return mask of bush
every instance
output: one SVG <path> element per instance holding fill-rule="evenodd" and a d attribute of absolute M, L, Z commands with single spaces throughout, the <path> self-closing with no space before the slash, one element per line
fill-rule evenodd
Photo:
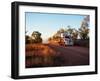
<path fill-rule="evenodd" d="M 78 46 L 89 47 L 89 39 L 76 39 L 78 40 L 74 40 L 74 45 Z"/>

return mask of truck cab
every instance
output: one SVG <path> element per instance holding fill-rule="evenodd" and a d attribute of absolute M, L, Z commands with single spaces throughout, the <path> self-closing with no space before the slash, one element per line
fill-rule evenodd
<path fill-rule="evenodd" d="M 61 33 L 61 39 L 63 42 L 65 46 L 73 45 L 73 40 L 71 36 L 66 33 Z"/>

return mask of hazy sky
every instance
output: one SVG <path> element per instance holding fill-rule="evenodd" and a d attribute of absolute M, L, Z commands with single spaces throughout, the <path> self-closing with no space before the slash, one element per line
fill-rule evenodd
<path fill-rule="evenodd" d="M 27 34 L 30 35 L 31 35 L 33 31 L 38 31 L 42 34 L 42 38 L 43 40 L 48 38 L 52 36 L 55 32 L 61 28 L 67 28 L 68 25 L 69 27 L 69 25 L 73 28 L 74 28 L 78 29 L 81 25 L 82 20 L 83 22 L 84 17 L 87 17 L 83 15 L 77 15 L 69 14 L 71 15 L 67 14 L 55 14 L 51 13 L 53 14 L 49 13 L 36 13 L 32 12 L 34 13 L 28 12 L 26 12 L 25 14 L 26 18 L 25 16 L 26 20 L 26 31 L 28 31 Z"/>

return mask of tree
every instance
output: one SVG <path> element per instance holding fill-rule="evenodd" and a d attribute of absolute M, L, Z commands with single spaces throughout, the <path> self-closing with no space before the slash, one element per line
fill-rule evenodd
<path fill-rule="evenodd" d="M 31 36 L 32 40 L 32 43 L 42 43 L 41 33 L 37 31 L 34 31 Z"/>
<path fill-rule="evenodd" d="M 81 40 L 82 39 L 89 39 L 89 27 L 88 29 L 89 25 L 89 16 L 86 16 L 83 20 L 81 26 L 81 28 L 79 28 L 79 32 Z"/>
<path fill-rule="evenodd" d="M 70 28 L 67 30 L 68 35 L 72 36 L 73 30 L 74 29 Z"/>
<path fill-rule="evenodd" d="M 31 42 L 31 37 L 28 35 L 25 35 L 25 42 L 26 44 L 30 44 Z M 27 34 L 28 31 L 25 31 L 25 34 Z"/>
<path fill-rule="evenodd" d="M 86 27 L 81 27 L 79 30 L 81 40 L 82 39 L 89 39 L 88 33 L 89 35 L 89 29 Z"/>
<path fill-rule="evenodd" d="M 72 36 L 72 37 L 74 40 L 77 39 L 78 35 L 78 31 L 75 29 L 73 29 Z"/>
<path fill-rule="evenodd" d="M 50 37 L 49 36 L 48 41 L 51 41 L 53 39 Z"/>
<path fill-rule="evenodd" d="M 30 44 L 31 42 L 31 37 L 27 35 L 25 37 L 25 42 L 26 44 Z"/>
<path fill-rule="evenodd" d="M 69 26 L 68 24 L 67 29 L 64 30 L 64 33 L 66 33 L 72 37 L 73 31 L 75 29 L 71 28 L 70 24 Z"/>
<path fill-rule="evenodd" d="M 65 32 L 66 31 L 62 28 L 58 30 L 54 36 L 54 37 L 58 38 L 62 35 L 60 34 Z"/>
<path fill-rule="evenodd" d="M 59 34 L 64 33 L 65 30 L 62 28 L 58 30 L 57 33 Z"/>

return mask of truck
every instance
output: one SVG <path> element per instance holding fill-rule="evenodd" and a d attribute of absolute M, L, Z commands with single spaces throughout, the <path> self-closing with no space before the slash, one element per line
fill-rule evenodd
<path fill-rule="evenodd" d="M 72 38 L 70 34 L 69 36 L 68 33 L 61 33 L 61 39 L 59 43 L 61 45 L 68 46 L 72 46 L 74 43 Z"/>

